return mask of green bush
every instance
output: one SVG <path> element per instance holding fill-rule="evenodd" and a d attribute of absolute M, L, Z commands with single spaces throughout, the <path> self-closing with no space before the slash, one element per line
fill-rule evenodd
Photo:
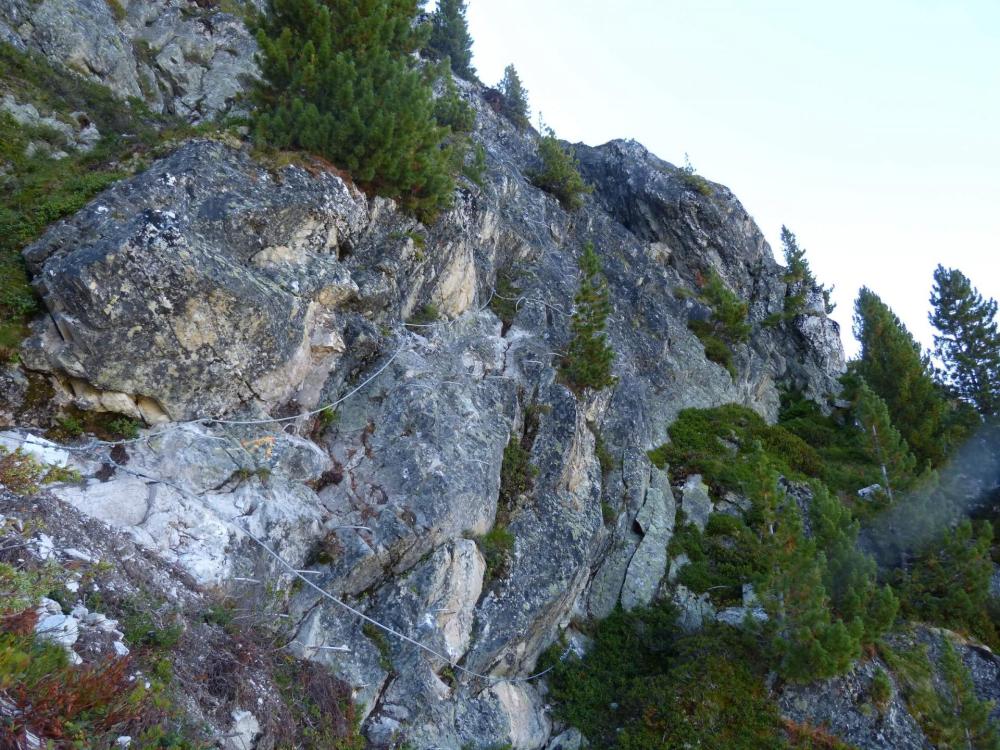
<path fill-rule="evenodd" d="M 698 296 L 699 301 L 710 309 L 710 316 L 703 320 L 689 320 L 688 327 L 702 342 L 705 348 L 706 358 L 723 366 L 735 377 L 736 373 L 733 361 L 732 346 L 746 342 L 752 329 L 747 321 L 748 307 L 732 291 L 727 288 L 721 278 L 714 270 L 710 270 L 704 280 Z"/>
<path fill-rule="evenodd" d="M 538 152 L 541 162 L 541 167 L 528 173 L 533 185 L 555 196 L 566 211 L 574 211 L 583 205 L 583 196 L 593 192 L 593 187 L 585 182 L 579 172 L 578 164 L 571 150 L 564 148 L 551 129 L 547 129 L 538 142 Z"/>
<path fill-rule="evenodd" d="M 491 530 L 475 539 L 485 561 L 484 585 L 494 580 L 506 577 L 509 573 L 511 559 L 510 555 L 515 543 L 514 535 L 508 530 L 501 526 L 496 526 Z"/>
<path fill-rule="evenodd" d="M 465 134 L 472 132 L 475 125 L 475 110 L 462 99 L 450 74 L 443 75 L 444 83 L 444 92 L 435 100 L 434 115 L 435 119 L 440 126 L 449 128 L 452 133 Z"/>
<path fill-rule="evenodd" d="M 15 494 L 29 496 L 37 493 L 45 471 L 44 467 L 31 456 L 20 449 L 10 452 L 0 446 L 0 485 Z"/>
<path fill-rule="evenodd" d="M 892 693 L 892 687 L 890 679 L 888 675 L 884 669 L 878 668 L 873 678 L 870 690 L 870 697 L 873 704 L 883 714 L 891 701 Z"/>
<path fill-rule="evenodd" d="M 538 473 L 538 469 L 530 461 L 530 450 L 524 446 L 521 439 L 517 435 L 512 435 L 507 444 L 504 451 L 500 477 L 499 503 L 502 510 L 507 513 L 514 509 L 521 494 L 526 493 L 532 488 L 534 479 Z"/>
<path fill-rule="evenodd" d="M 982 522 L 976 527 L 966 519 L 953 529 L 943 531 L 934 542 L 925 546 L 903 575 L 900 587 L 904 612 L 912 618 L 946 627 L 975 637 L 994 648 L 1000 648 L 1000 636 L 990 614 L 991 582 L 994 566 L 991 556 L 993 541 L 993 528 L 989 522 Z"/>
<path fill-rule="evenodd" d="M 141 424 L 136 420 L 120 413 L 85 411 L 71 404 L 55 421 L 55 425 L 47 431 L 46 436 L 53 440 L 64 441 L 71 440 L 86 433 L 90 433 L 103 440 L 112 441 L 137 437 Z"/>
<path fill-rule="evenodd" d="M 441 317 L 439 309 L 432 303 L 427 303 L 413 313 L 407 322 L 416 326 L 426 326 L 431 325 L 439 321 Z"/>
<path fill-rule="evenodd" d="M 486 152 L 483 144 L 475 143 L 467 153 L 461 169 L 463 175 L 471 182 L 481 188 L 484 186 L 487 171 Z"/>
<path fill-rule="evenodd" d="M 601 468 L 602 475 L 606 476 L 614 471 L 619 465 L 619 461 L 605 442 L 601 434 L 600 430 L 592 426 L 592 432 L 594 436 L 595 442 L 594 452 Z"/>
<path fill-rule="evenodd" d="M 106 0 L 106 3 L 113 16 L 116 21 L 122 21 L 126 18 L 127 14 L 126 10 L 119 0 Z"/>
<path fill-rule="evenodd" d="M 503 334 L 510 328 L 517 313 L 522 291 L 514 282 L 513 276 L 507 271 L 497 271 L 494 293 L 490 300 L 490 308 L 503 323 Z"/>
<path fill-rule="evenodd" d="M 713 197 L 714 191 L 709 181 L 699 174 L 685 153 L 685 165 L 678 169 L 677 173 L 688 188 L 706 197 Z"/>
<path fill-rule="evenodd" d="M 760 459 L 757 452 L 763 450 L 769 462 L 787 477 L 801 479 L 816 476 L 822 471 L 822 460 L 811 446 L 782 427 L 769 425 L 755 412 L 744 406 L 730 404 L 712 409 L 688 409 L 682 410 L 669 430 L 670 442 L 650 452 L 649 456 L 656 466 L 663 468 L 669 465 L 676 476 L 698 473 L 703 475 L 708 483 L 719 489 L 731 489 L 745 493 L 755 490 L 759 484 Z"/>
<path fill-rule="evenodd" d="M 942 640 L 940 661 L 937 669 L 930 658 L 927 645 L 917 644 L 910 648 L 893 649 L 883 643 L 879 649 L 880 654 L 894 672 L 908 710 L 934 746 L 944 748 L 971 748 L 975 750 L 997 750 L 1000 746 L 1000 734 L 988 719 L 992 704 L 982 701 L 976 696 L 969 672 L 959 658 L 951 644 Z"/>
<path fill-rule="evenodd" d="M 455 74 L 468 80 L 476 80 L 476 72 L 471 63 L 472 57 L 472 39 L 469 33 L 466 17 L 467 8 L 464 0 L 441 0 L 431 19 L 432 30 L 426 47 L 437 59 L 448 59 Z"/>
<path fill-rule="evenodd" d="M 781 237 L 786 265 L 786 271 L 782 278 L 787 286 L 783 310 L 769 318 L 770 324 L 792 319 L 804 312 L 808 293 L 815 290 L 821 293 L 824 301 L 824 310 L 829 315 L 835 310 L 835 304 L 831 302 L 833 287 L 827 287 L 818 283 L 807 260 L 805 249 L 800 247 L 794 234 L 787 227 L 782 226 Z"/>

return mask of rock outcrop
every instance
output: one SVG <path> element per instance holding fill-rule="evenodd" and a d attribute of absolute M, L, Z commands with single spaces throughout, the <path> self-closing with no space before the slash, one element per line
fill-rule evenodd
<path fill-rule="evenodd" d="M 785 686 L 779 701 L 783 715 L 796 723 L 825 727 L 827 731 L 860 750 L 881 750 L 888 748 L 903 750 L 923 750 L 935 747 L 918 722 L 919 710 L 911 711 L 906 703 L 904 679 L 879 656 L 860 662 L 848 673 L 839 677 L 803 685 Z M 946 642 L 951 644 L 970 673 L 977 697 L 981 700 L 995 701 L 1000 694 L 1000 658 L 985 647 L 966 642 L 953 632 L 918 625 L 911 631 L 887 636 L 886 646 L 897 651 L 922 653 L 925 648 L 932 690 L 947 696 L 949 690 L 940 672 L 940 650 Z M 878 671 L 884 673 L 890 681 L 890 695 L 884 705 L 878 705 L 873 697 L 872 683 Z M 993 720 L 1000 718 L 1000 710 L 994 706 Z"/>
<path fill-rule="evenodd" d="M 485 146 L 488 173 L 482 188 L 467 182 L 456 191 L 454 207 L 426 228 L 381 199 L 368 199 L 324 164 L 260 164 L 243 145 L 205 140 L 189 142 L 53 227 L 25 252 L 46 310 L 23 357 L 34 378 L 44 372 L 67 401 L 139 417 L 153 427 L 135 442 L 73 453 L 83 481 L 53 487 L 54 496 L 111 525 L 205 585 L 229 586 L 235 576 L 265 576 L 290 587 L 292 579 L 245 532 L 265 542 L 330 596 L 304 586 L 288 607 L 298 654 L 326 665 L 353 688 L 370 740 L 385 745 L 406 739 L 415 747 L 544 747 L 553 729 L 532 671 L 540 654 L 575 617 L 604 616 L 619 603 L 628 608 L 652 602 L 671 566 L 666 553 L 679 504 L 705 510 L 696 486 L 677 494 L 645 453 L 662 442 L 680 409 L 737 402 L 775 419 L 782 385 L 825 401 L 844 366 L 838 331 L 819 308 L 773 328 L 762 323 L 783 308 L 786 285 L 759 230 L 729 190 L 711 183 L 707 194 L 694 190 L 679 171 L 631 141 L 575 149 L 595 194 L 572 215 L 524 177 L 536 159 L 534 138 L 492 112 L 476 87 L 462 83 L 462 93 L 477 111 L 475 138 Z M 89 39 L 109 39 L 73 53 L 88 73 L 133 94 L 142 80 L 171 81 L 163 106 L 193 117 L 226 107 L 207 96 L 219 59 L 219 23 L 187 18 L 170 3 L 128 3 L 124 19 L 105 18 L 108 6 L 96 0 Z M 588 241 L 600 254 L 613 305 L 608 334 L 616 353 L 616 385 L 602 393 L 570 391 L 558 378 L 558 358 L 568 341 L 579 254 Z M 736 376 L 710 360 L 686 323 L 697 311 L 696 280 L 713 269 L 749 304 L 753 336 L 735 351 Z M 50 21 L 59 0 L 7 5 L 0 30 L 52 55 L 72 47 L 72 24 Z M 536 469 L 530 490 L 503 506 L 498 501 L 505 445 L 519 439 Z M 500 272 L 518 288 L 514 319 L 501 322 L 489 308 Z M 500 523 L 512 541 L 490 568 L 475 541 Z M 328 597 L 393 628 L 382 636 Z M 133 52 L 144 38 L 157 55 L 140 65 Z M 442 317 L 407 325 L 413 314 L 431 309 Z M 198 41 L 182 40 L 188 22 L 199 23 Z M 553 747 L 580 742 L 568 732 Z"/>
<path fill-rule="evenodd" d="M 55 63 L 108 87 L 122 99 L 133 98 L 143 100 L 155 111 L 173 114 L 192 122 L 211 119 L 233 109 L 247 82 L 256 75 L 256 43 L 239 14 L 254 6 L 235 1 L 227 6 L 232 12 L 223 12 L 213 3 L 199 4 L 182 0 L 10 0 L 0 5 L 0 41 L 42 54 Z"/>

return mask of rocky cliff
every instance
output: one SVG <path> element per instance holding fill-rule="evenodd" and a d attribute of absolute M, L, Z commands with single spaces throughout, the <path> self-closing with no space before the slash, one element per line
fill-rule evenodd
<path fill-rule="evenodd" d="M 685 173 L 630 141 L 575 147 L 582 174 L 595 191 L 571 214 L 526 178 L 537 158 L 534 137 L 496 114 L 475 85 L 462 83 L 461 95 L 477 112 L 474 139 L 485 147 L 487 170 L 483 184 L 462 183 L 452 208 L 432 226 L 422 226 L 386 200 L 366 197 L 335 169 L 306 157 L 277 161 L 230 137 L 191 139 L 52 227 L 24 253 L 45 310 L 23 348 L 22 365 L 5 373 L 7 442 L 79 471 L 80 479 L 51 485 L 42 502 L 61 503 L 126 535 L 140 565 L 166 565 L 185 580 L 184 596 L 250 596 L 255 585 L 280 589 L 291 650 L 325 666 L 348 685 L 368 739 L 377 746 L 542 748 L 553 738 L 542 679 L 531 679 L 539 654 L 580 621 L 673 596 L 696 618 L 713 614 L 669 584 L 667 547 L 679 508 L 690 518 L 713 501 L 694 487 L 676 488 L 648 458 L 681 408 L 740 403 L 774 421 L 782 388 L 798 390 L 824 405 L 834 393 L 845 362 L 836 324 L 827 318 L 817 289 L 803 313 L 776 325 L 764 322 L 784 309 L 788 283 L 753 220 L 728 188 L 712 183 L 699 191 Z M 126 95 L 195 121 L 229 111 L 252 70 L 253 42 L 236 16 L 179 1 L 107 3 L 102 0 L 24 0 L 0 8 L 0 40 L 37 51 Z M 558 357 L 567 344 L 581 248 L 591 241 L 600 257 L 614 306 L 609 326 L 617 383 L 607 391 L 575 393 L 558 378 Z M 752 337 L 735 349 L 735 373 L 710 360 L 687 324 L 707 314 L 698 289 L 713 270 L 748 305 Z M 69 405 L 141 419 L 140 435 L 123 442 L 76 441 L 67 452 L 28 435 L 49 409 Z M 223 735 L 240 720 L 248 743 L 273 747 L 275 729 L 241 691 L 211 721 Z M 529 490 L 514 498 L 500 498 L 505 446 L 519 440 L 536 470 Z M 510 541 L 498 551 L 487 542 L 499 528 Z M 38 407 L 38 391 L 50 393 L 50 407 Z M 791 696 L 789 712 L 801 712 L 802 697 Z M 392 629 L 381 632 L 356 612 Z"/>

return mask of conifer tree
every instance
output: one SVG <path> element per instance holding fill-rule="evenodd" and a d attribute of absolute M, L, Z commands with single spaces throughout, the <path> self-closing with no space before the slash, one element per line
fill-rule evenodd
<path fill-rule="evenodd" d="M 862 288 L 855 303 L 854 334 L 861 346 L 860 356 L 853 364 L 854 369 L 886 404 L 893 423 L 920 462 L 938 466 L 944 461 L 950 448 L 946 427 L 948 405 L 934 382 L 928 358 L 922 354 L 917 343 L 896 315 L 869 288 Z"/>
<path fill-rule="evenodd" d="M 461 78 L 472 81 L 476 79 L 476 72 L 472 64 L 472 40 L 466 19 L 467 3 L 462 0 L 439 0 L 437 8 L 431 19 L 432 28 L 427 48 L 439 59 L 449 58 L 452 71 Z"/>
<path fill-rule="evenodd" d="M 795 681 L 803 681 L 842 673 L 859 654 L 864 627 L 860 617 L 848 622 L 833 617 L 827 592 L 823 583 L 825 556 L 817 550 L 815 540 L 805 539 L 800 521 L 787 512 L 773 528 L 771 571 L 762 589 L 771 620 L 769 627 L 773 633 L 771 640 L 778 671 L 783 677 Z"/>
<path fill-rule="evenodd" d="M 853 410 L 858 426 L 864 434 L 862 444 L 869 459 L 881 467 L 882 475 L 882 483 L 889 500 L 893 501 L 893 491 L 908 489 L 915 477 L 916 460 L 905 441 L 893 425 L 885 402 L 862 379 L 853 393 Z"/>
<path fill-rule="evenodd" d="M 960 398 L 975 406 L 980 415 L 987 417 L 995 415 L 1000 409 L 1000 333 L 996 324 L 997 303 L 992 299 L 985 299 L 959 269 L 947 269 L 939 265 L 934 273 L 934 284 L 930 300 L 933 309 L 929 315 L 930 321 L 939 332 L 934 336 L 935 354 L 943 366 L 941 381 Z"/>
<path fill-rule="evenodd" d="M 819 284 L 813 274 L 807 259 L 805 249 L 800 247 L 796 236 L 784 224 L 781 229 L 781 238 L 787 270 L 784 276 L 784 280 L 790 287 L 789 294 L 786 298 L 785 305 L 785 312 L 791 314 L 799 314 L 805 308 L 806 296 L 812 289 L 817 289 L 823 296 L 825 313 L 830 314 L 835 310 L 835 304 L 830 300 L 834 288 Z"/>
<path fill-rule="evenodd" d="M 505 68 L 504 75 L 498 87 L 503 97 L 503 114 L 520 128 L 527 128 L 530 124 L 529 116 L 530 112 L 527 97 L 527 93 L 513 64 Z"/>
<path fill-rule="evenodd" d="M 579 262 L 581 274 L 578 291 L 575 297 L 575 308 L 571 323 L 572 338 L 562 365 L 562 373 L 572 387 L 580 389 L 586 387 L 597 389 L 605 388 L 616 383 L 612 373 L 614 350 L 608 345 L 605 330 L 606 321 L 611 311 L 607 284 L 602 272 L 599 258 L 594 249 L 593 244 L 588 242 L 585 246 Z"/>
<path fill-rule="evenodd" d="M 845 623 L 861 622 L 863 627 L 862 643 L 872 643 L 891 627 L 898 610 L 898 602 L 890 587 L 877 585 L 875 560 L 858 547 L 859 522 L 853 519 L 849 509 L 818 482 L 812 486 L 813 498 L 810 513 L 814 538 L 818 547 L 825 554 L 826 565 L 823 569 L 823 586 L 829 594 L 832 611 Z"/>
<path fill-rule="evenodd" d="M 270 13 L 260 20 L 257 31 L 261 80 L 253 92 L 255 138 L 278 148 L 300 148 L 317 153 L 349 172 L 357 183 L 369 191 L 395 199 L 426 221 L 449 204 L 452 194 L 454 157 L 443 143 L 449 132 L 435 123 L 432 90 L 426 73 L 417 68 L 413 53 L 424 45 L 427 29 L 415 23 L 419 7 L 418 0 L 273 0 Z"/>
<path fill-rule="evenodd" d="M 988 604 L 993 565 L 990 553 L 993 541 L 993 528 L 987 521 L 974 528 L 970 521 L 964 520 L 953 529 L 946 530 L 936 543 L 927 546 L 909 572 L 903 588 L 903 602 L 909 616 L 973 634 L 992 647 L 1000 645 L 998 633 L 988 614 Z"/>

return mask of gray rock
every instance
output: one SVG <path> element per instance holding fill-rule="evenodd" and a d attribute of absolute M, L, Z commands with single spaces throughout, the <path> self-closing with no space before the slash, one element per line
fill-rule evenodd
<path fill-rule="evenodd" d="M 0 40 L 43 54 L 56 64 L 104 85 L 123 99 L 133 97 L 143 99 L 156 110 L 174 114 L 196 123 L 232 111 L 247 82 L 256 77 L 256 43 L 242 19 L 216 9 L 195 7 L 182 0 L 151 0 L 126 2 L 126 17 L 116 19 L 107 0 L 11 0 L 0 6 Z"/>
<path fill-rule="evenodd" d="M 142 92 L 138 82 L 135 60 L 129 40 L 119 27 L 106 0 L 12 0 L 0 7 L 0 20 L 16 30 L 27 47 L 41 53 L 54 62 L 74 72 L 105 84 L 121 97 L 141 97 Z"/>
<path fill-rule="evenodd" d="M 860 499 L 869 501 L 874 499 L 883 494 L 884 491 L 881 485 L 876 483 L 859 489 L 856 494 Z"/>
<path fill-rule="evenodd" d="M 553 641 L 558 624 L 568 618 L 587 581 L 590 554 L 602 528 L 600 501 L 600 470 L 593 453 L 594 442 L 582 409 L 567 389 L 553 384 L 541 395 L 552 411 L 544 415 L 530 456 L 539 470 L 532 502 L 520 511 L 507 526 L 516 539 L 510 575 L 488 591 L 478 607 L 475 641 L 468 663 L 479 671 L 491 670 L 500 675 L 511 675 L 533 667 L 536 656 Z"/>
<path fill-rule="evenodd" d="M 592 618 L 602 619 L 608 616 L 618 605 L 630 563 L 643 537 L 637 533 L 633 521 L 645 501 L 648 490 L 652 465 L 645 453 L 626 448 L 622 460 L 622 471 L 620 476 L 614 476 L 605 491 L 607 496 L 624 500 L 625 512 L 619 515 L 612 540 L 602 555 L 588 592 L 587 611 Z"/>
<path fill-rule="evenodd" d="M 802 520 L 804 536 L 810 539 L 813 535 L 812 520 L 812 507 L 814 496 L 811 486 L 804 482 L 792 482 L 781 476 L 779 480 L 779 486 L 786 494 L 786 498 L 796 504 Z"/>
<path fill-rule="evenodd" d="M 69 452 L 56 443 L 40 436 L 18 431 L 0 432 L 0 449 L 8 453 L 19 450 L 30 457 L 43 466 L 66 467 L 70 465 L 70 456 Z"/>
<path fill-rule="evenodd" d="M 818 681 L 805 685 L 786 685 L 778 699 L 783 715 L 797 722 L 825 726 L 834 735 L 863 750 L 882 750 L 886 747 L 923 750 L 934 746 L 924 734 L 916 720 L 909 712 L 900 690 L 899 678 L 880 658 L 858 662 L 849 674 L 829 680 Z M 1000 659 L 988 648 L 965 640 L 950 631 L 915 624 L 909 629 L 889 634 L 885 639 L 887 645 L 900 652 L 926 648 L 934 674 L 932 678 L 937 688 L 943 691 L 947 690 L 940 672 L 941 649 L 946 641 L 953 646 L 970 672 L 977 695 L 982 700 L 995 700 L 1000 697 Z M 891 699 L 883 711 L 879 711 L 871 702 L 871 681 L 878 670 L 884 670 L 890 678 L 892 689 Z M 1000 709 L 994 707 L 992 721 L 1000 720 Z"/>
<path fill-rule="evenodd" d="M 364 201 L 333 175 L 314 177 L 300 169 L 287 169 L 280 183 L 246 156 L 213 142 L 193 142 L 139 176 L 115 186 L 71 220 L 56 225 L 24 253 L 37 274 L 36 285 L 51 313 L 26 347 L 25 361 L 34 369 L 46 369 L 95 388 L 147 398 L 174 420 L 214 415 L 246 402 L 281 402 L 292 398 L 314 368 L 330 370 L 337 358 L 324 344 L 312 345 L 320 332 L 336 325 L 335 310 L 357 291 L 337 257 L 337 243 L 349 235 L 364 212 Z"/>
<path fill-rule="evenodd" d="M 231 727 L 223 742 L 223 750 L 253 750 L 255 742 L 261 731 L 259 721 L 250 711 L 239 709 L 233 711 L 231 715 L 233 722 Z"/>
<path fill-rule="evenodd" d="M 590 745 L 576 728 L 570 728 L 551 739 L 546 746 L 546 750 L 580 750 Z"/>
<path fill-rule="evenodd" d="M 101 136 L 96 126 L 89 122 L 84 113 L 75 113 L 76 121 L 71 124 L 53 116 L 43 116 L 32 103 L 19 103 L 12 94 L 5 94 L 0 101 L 0 111 L 8 113 L 18 124 L 34 129 L 42 128 L 55 133 L 63 146 L 84 152 L 89 152 L 95 147 Z M 52 143 L 41 142 L 37 145 L 33 142 L 29 147 L 47 150 L 54 155 Z M 87 121 L 86 126 L 79 124 Z"/>
<path fill-rule="evenodd" d="M 691 475 L 685 482 L 682 489 L 681 507 L 685 515 L 686 521 L 692 524 L 701 531 L 705 529 L 709 516 L 714 511 L 708 487 L 703 483 L 701 475 Z"/>
<path fill-rule="evenodd" d="M 240 527 L 267 541 L 286 559 L 301 565 L 319 537 L 324 513 L 316 493 L 300 482 L 299 463 L 279 458 L 281 453 L 294 452 L 300 447 L 293 439 L 284 451 L 283 441 L 267 438 L 275 447 L 274 473 L 263 479 L 252 471 L 241 472 L 246 451 L 239 438 L 192 427 L 132 445 L 121 467 L 91 462 L 83 458 L 73 458 L 68 466 L 81 470 L 86 478 L 81 483 L 52 485 L 52 494 L 88 515 L 127 532 L 143 547 L 182 567 L 202 584 L 219 584 L 229 579 L 244 561 L 232 551 L 245 541 Z M 284 470 L 296 472 L 294 479 L 280 472 Z"/>
<path fill-rule="evenodd" d="M 845 676 L 803 685 L 787 685 L 779 697 L 779 704 L 782 715 L 797 723 L 824 727 L 835 736 L 862 750 L 924 750 L 932 747 L 917 723 L 907 710 L 895 678 L 890 674 L 893 694 L 883 713 L 873 704 L 871 698 L 871 686 L 875 673 L 887 666 L 878 658 L 858 663 L 852 671 Z"/>
<path fill-rule="evenodd" d="M 730 625 L 736 627 L 741 627 L 746 623 L 748 618 L 752 621 L 761 622 L 765 622 L 769 619 L 765 610 L 761 607 L 750 607 L 743 606 L 739 607 L 728 607 L 721 610 L 716 613 L 715 618 L 718 622 Z"/>
<path fill-rule="evenodd" d="M 672 536 L 676 510 L 667 472 L 653 468 L 650 486 L 646 495 L 646 501 L 636 517 L 635 524 L 643 532 L 642 540 L 630 562 L 621 595 L 621 605 L 627 610 L 650 604 L 666 572 L 667 562 L 667 546 Z"/>
<path fill-rule="evenodd" d="M 726 491 L 722 499 L 715 502 L 714 509 L 717 512 L 726 514 L 734 517 L 741 518 L 752 509 L 752 503 L 750 499 L 731 491 Z"/>
<path fill-rule="evenodd" d="M 673 592 L 672 599 L 678 610 L 677 623 L 681 630 L 687 633 L 695 632 L 701 629 L 706 621 L 710 621 L 716 618 L 716 613 L 707 593 L 696 594 L 682 585 L 676 585 Z"/>
<path fill-rule="evenodd" d="M 38 639 L 62 646 L 73 664 L 78 664 L 82 661 L 73 648 L 79 636 L 80 622 L 76 617 L 62 613 L 57 603 L 53 609 L 51 600 L 43 599 L 42 605 L 39 609 L 39 616 L 34 628 L 35 635 Z"/>

